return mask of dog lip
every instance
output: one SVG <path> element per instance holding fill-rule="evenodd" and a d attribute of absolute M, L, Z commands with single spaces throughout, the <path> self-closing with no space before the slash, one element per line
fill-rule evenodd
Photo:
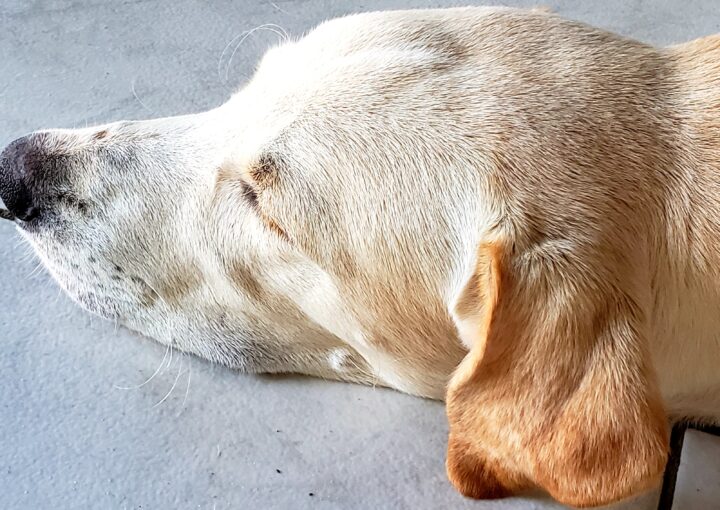
<path fill-rule="evenodd" d="M 9 210 L 5 216 L 4 211 L 0 212 L 3 218 L 10 220 L 19 228 L 25 232 L 30 234 L 39 232 L 41 228 L 44 228 L 47 224 L 42 217 L 43 211 L 38 210 L 34 210 L 30 216 L 23 217 L 14 216 Z"/>
<path fill-rule="evenodd" d="M 0 218 L 3 219 L 11 221 L 15 221 L 17 219 L 10 211 L 6 209 L 0 208 Z"/>

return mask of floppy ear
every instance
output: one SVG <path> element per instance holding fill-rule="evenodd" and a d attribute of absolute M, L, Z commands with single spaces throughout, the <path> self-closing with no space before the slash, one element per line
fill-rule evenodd
<path fill-rule="evenodd" d="M 647 489 L 659 479 L 667 459 L 668 426 L 647 354 L 646 317 L 631 287 L 633 278 L 595 267 L 585 259 L 580 263 L 573 253 L 551 245 L 515 254 L 513 249 L 498 243 L 483 246 L 479 251 L 476 271 L 455 303 L 455 317 L 464 342 L 472 348 L 451 379 L 446 397 L 450 428 L 447 464 L 449 478 L 462 494 L 477 498 L 495 498 L 533 487 L 541 487 L 562 503 L 580 507 L 606 504 Z"/>

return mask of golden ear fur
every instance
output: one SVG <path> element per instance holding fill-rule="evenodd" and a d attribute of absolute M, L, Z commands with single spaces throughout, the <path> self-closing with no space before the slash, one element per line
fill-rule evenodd
<path fill-rule="evenodd" d="M 590 277 L 588 268 L 573 264 L 572 258 L 550 253 L 522 256 L 500 243 L 482 245 L 478 255 L 477 269 L 456 303 L 455 314 L 464 342 L 473 347 L 451 379 L 446 398 L 450 428 L 447 464 L 449 478 L 462 494 L 477 498 L 497 498 L 530 488 L 541 487 L 562 503 L 578 506 L 604 505 L 650 488 L 659 479 L 666 461 L 668 446 L 668 426 L 647 354 L 645 316 L 629 288 L 607 274 Z"/>

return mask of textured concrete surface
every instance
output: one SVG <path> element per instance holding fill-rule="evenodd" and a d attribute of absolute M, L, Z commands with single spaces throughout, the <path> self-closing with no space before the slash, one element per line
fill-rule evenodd
<path fill-rule="evenodd" d="M 389 391 L 294 377 L 249 377 L 174 353 L 134 334 L 82 312 L 61 294 L 7 222 L 0 230 L 0 509 L 96 508 L 101 509 L 405 508 L 532 509 L 560 507 L 546 500 L 530 498 L 485 503 L 466 501 L 452 490 L 444 476 L 445 420 L 442 405 Z M 297 35 L 326 18 L 355 11 L 405 7 L 452 5 L 441 1 L 399 0 L 212 1 L 168 0 L 158 2 L 107 0 L 78 1 L 0 0 L 0 146 L 32 129 L 193 112 L 222 103 L 241 80 L 249 76 L 260 53 L 278 37 L 270 31 L 258 31 L 235 50 L 232 39 L 243 31 L 272 22 Z M 720 30 L 720 9 L 716 0 L 509 1 L 514 5 L 546 4 L 563 14 L 654 43 L 673 43 Z M 720 439 L 693 432 L 687 439 L 675 504 L 681 510 L 720 509 Z M 654 508 L 656 495 L 650 494 L 624 508 Z"/>

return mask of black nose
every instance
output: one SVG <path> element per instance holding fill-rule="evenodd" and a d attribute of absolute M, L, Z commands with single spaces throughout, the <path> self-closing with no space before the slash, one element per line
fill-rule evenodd
<path fill-rule="evenodd" d="M 29 186 L 31 167 L 35 159 L 29 137 L 22 137 L 9 144 L 0 155 L 0 195 L 7 209 L 17 218 L 24 221 L 29 221 L 37 215 L 38 210 L 33 202 L 33 198 Z"/>

